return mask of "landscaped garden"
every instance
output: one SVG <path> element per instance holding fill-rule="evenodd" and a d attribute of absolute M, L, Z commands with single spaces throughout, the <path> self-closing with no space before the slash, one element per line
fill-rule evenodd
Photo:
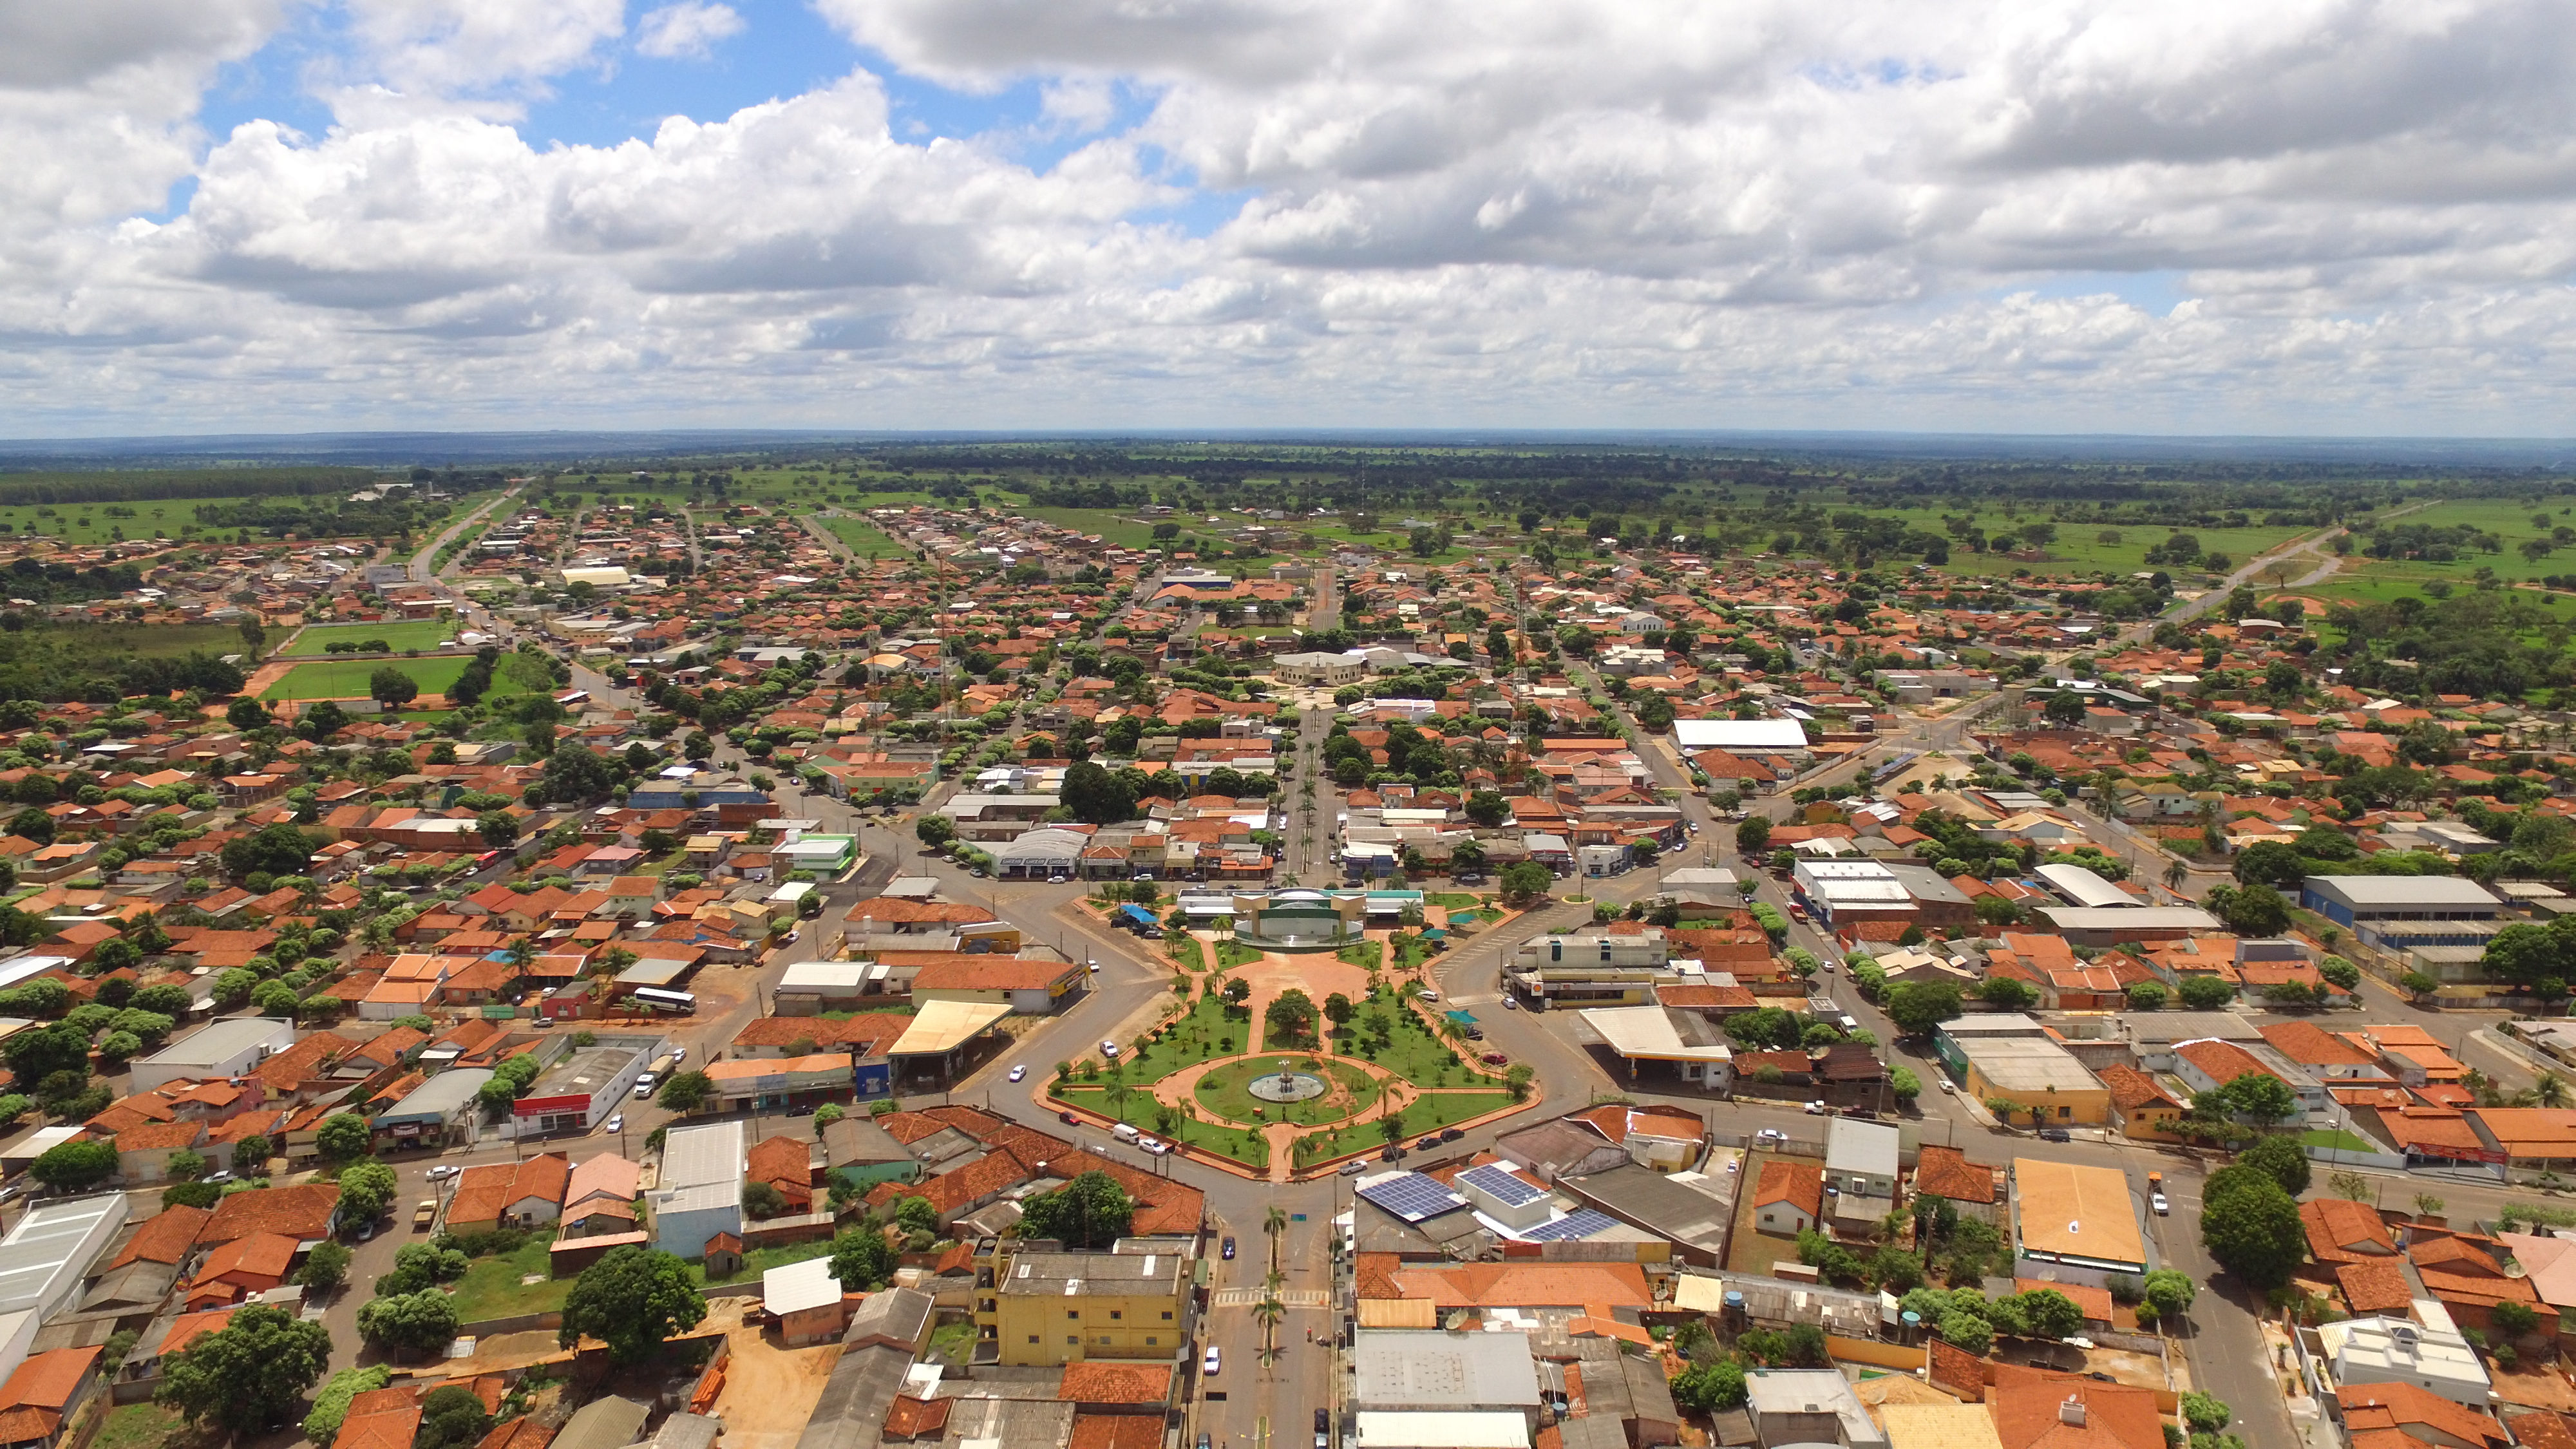
<path fill-rule="evenodd" d="M 1258 1169 L 1270 1160 L 1269 1131 L 1284 1126 L 1300 1129 L 1299 1165 L 1383 1143 L 1386 1128 L 1354 1119 L 1388 1106 L 1398 1110 L 1398 1132 L 1416 1135 L 1511 1107 L 1526 1097 L 1526 1073 L 1505 1083 L 1481 1068 L 1415 1010 L 1408 997 L 1384 985 L 1355 1001 L 1336 991 L 1320 1003 L 1293 986 L 1267 999 L 1256 1024 L 1248 1002 L 1253 989 L 1241 980 L 1212 976 L 1176 1017 L 1124 1047 L 1116 1059 L 1060 1063 L 1052 1094 L 1062 1103 Z M 1256 1089 L 1286 1072 L 1306 1077 L 1305 1095 L 1288 1101 Z"/>
<path fill-rule="evenodd" d="M 1229 938 L 1220 938 L 1217 943 L 1217 961 L 1220 969 L 1232 969 L 1259 963 L 1265 956 L 1260 949 L 1244 945 Z"/>

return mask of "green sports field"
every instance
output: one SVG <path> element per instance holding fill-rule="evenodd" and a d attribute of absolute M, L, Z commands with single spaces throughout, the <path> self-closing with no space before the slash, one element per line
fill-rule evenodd
<path fill-rule="evenodd" d="M 370 676 L 379 668 L 393 668 L 410 676 L 424 694 L 443 694 L 462 674 L 471 657 L 460 655 L 418 659 L 369 655 L 345 661 L 299 664 L 261 696 L 271 700 L 348 699 L 367 698 Z"/>
<path fill-rule="evenodd" d="M 435 619 L 381 623 L 312 625 L 305 628 L 278 654 L 291 657 L 326 656 L 328 644 L 384 640 L 396 652 L 411 649 L 430 649 L 453 637 L 457 626 L 451 621 Z"/>

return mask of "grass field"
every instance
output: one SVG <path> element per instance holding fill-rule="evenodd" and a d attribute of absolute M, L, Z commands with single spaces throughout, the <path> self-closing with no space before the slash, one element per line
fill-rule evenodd
<path fill-rule="evenodd" d="M 2237 567 L 2308 530 L 2290 527 L 2194 528 L 2180 530 L 2160 525 L 2112 524 L 2067 522 L 2056 524 L 2056 536 L 2046 549 L 2050 559 L 2027 563 L 1999 553 L 1969 553 L 1954 547 L 1946 570 L 1966 576 L 2007 576 L 2024 569 L 2035 575 L 2139 572 L 2156 567 L 2145 562 L 2145 554 L 2177 531 L 2189 532 L 2204 550 L 2226 553 Z M 1990 536 L 2043 520 L 2045 515 L 2030 512 L 2017 519 L 2000 510 L 1980 510 L 1975 514 L 1976 526 Z M 1871 510 L 1876 516 L 1897 518 L 1916 530 L 1943 534 L 1943 509 L 1922 510 Z"/>
<path fill-rule="evenodd" d="M 121 538 L 130 541 L 166 537 L 174 541 L 190 537 L 231 537 L 231 531 L 210 528 L 197 523 L 197 508 L 209 505 L 225 508 L 259 500 L 244 497 L 153 500 L 91 505 L 33 505 L 0 507 L 0 523 L 6 523 L 12 532 L 35 532 L 73 544 L 101 544 Z"/>
<path fill-rule="evenodd" d="M 2557 548 L 2535 560 L 2520 553 L 2521 544 L 2546 537 L 2551 530 L 2534 526 L 2534 517 L 2546 517 L 2551 527 L 2576 527 L 2576 508 L 2499 500 L 2444 502 L 2403 515 L 2395 522 L 2442 528 L 2469 526 L 2497 534 L 2505 548 L 2493 554 L 2473 549 L 2462 550 L 2455 560 L 2444 562 L 2420 559 L 2373 560 L 2357 553 L 2346 560 L 2342 572 L 2307 591 L 2321 598 L 2361 602 L 2388 602 L 2403 596 L 2420 595 L 2425 582 L 2446 581 L 2458 588 L 2474 587 L 2480 569 L 2492 570 L 2492 576 L 2509 584 L 2536 580 L 2544 576 L 2576 573 L 2576 546 Z"/>
<path fill-rule="evenodd" d="M 376 669 L 390 667 L 409 675 L 425 694 L 443 694 L 461 675 L 471 659 L 462 655 L 419 659 L 367 655 L 353 661 L 299 664 L 263 693 L 261 698 L 274 700 L 349 699 L 368 697 L 368 681 Z"/>
<path fill-rule="evenodd" d="M 325 656 L 328 645 L 335 642 L 353 643 L 382 639 L 398 652 L 409 649 L 430 649 L 454 637 L 456 625 L 448 620 L 405 621 L 381 623 L 312 625 L 303 629 L 278 654 L 282 657 Z"/>
<path fill-rule="evenodd" d="M 901 558 L 909 552 L 905 547 L 864 519 L 845 515 L 822 516 L 817 520 L 856 554 L 863 558 Z"/>
<path fill-rule="evenodd" d="M 40 637 L 97 658 L 136 657 L 180 657 L 196 651 L 215 656 L 243 652 L 244 646 L 238 630 L 231 625 L 88 624 L 61 626 L 46 625 L 29 629 L 27 637 Z"/>

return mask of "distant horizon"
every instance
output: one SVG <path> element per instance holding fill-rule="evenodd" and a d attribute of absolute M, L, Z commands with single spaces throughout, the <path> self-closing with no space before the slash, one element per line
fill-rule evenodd
<path fill-rule="evenodd" d="M 0 473 L 53 467 L 222 466 L 255 463 L 370 466 L 444 458 L 479 461 L 714 452 L 762 446 L 1045 443 L 1241 446 L 1465 447 L 1492 446 L 1717 448 L 1732 451 L 1971 459 L 2063 458 L 2093 463 L 2273 461 L 2388 467 L 2418 465 L 2557 471 L 2576 468 L 2576 437 L 1964 431 L 1621 428 L 1313 427 L 1244 428 L 946 429 L 799 428 L 317 430 L 304 432 L 124 434 L 0 438 Z"/>

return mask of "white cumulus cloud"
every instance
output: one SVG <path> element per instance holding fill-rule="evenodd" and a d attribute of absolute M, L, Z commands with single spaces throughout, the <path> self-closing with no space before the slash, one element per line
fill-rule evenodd
<path fill-rule="evenodd" d="M 640 53 L 657 58 L 697 58 L 709 55 L 716 44 L 739 33 L 746 27 L 742 17 L 731 5 L 684 0 L 648 11 L 639 22 L 637 48 Z"/>
<path fill-rule="evenodd" d="M 87 418 L 195 422 L 752 422 L 948 426 L 1267 422 L 2563 433 L 2576 409 L 2576 12 L 2552 0 L 2185 0 L 2150 8 L 2087 0 L 1200 0 L 812 0 L 853 48 L 765 78 L 777 99 L 604 146 L 533 139 L 520 108 L 613 65 L 623 0 L 348 0 L 328 12 L 344 43 L 316 75 L 335 122 L 318 136 L 263 121 L 211 139 L 193 129 L 199 96 L 278 27 L 290 0 L 101 0 L 0 22 L 0 269 L 0 429 Z M 1035 97 L 1035 122 L 918 141 L 861 60 L 961 98 Z M 731 6 L 678 0 L 636 20 L 639 54 L 703 56 L 744 25 Z M 184 215 L 148 222 L 172 182 L 195 176 Z"/>

